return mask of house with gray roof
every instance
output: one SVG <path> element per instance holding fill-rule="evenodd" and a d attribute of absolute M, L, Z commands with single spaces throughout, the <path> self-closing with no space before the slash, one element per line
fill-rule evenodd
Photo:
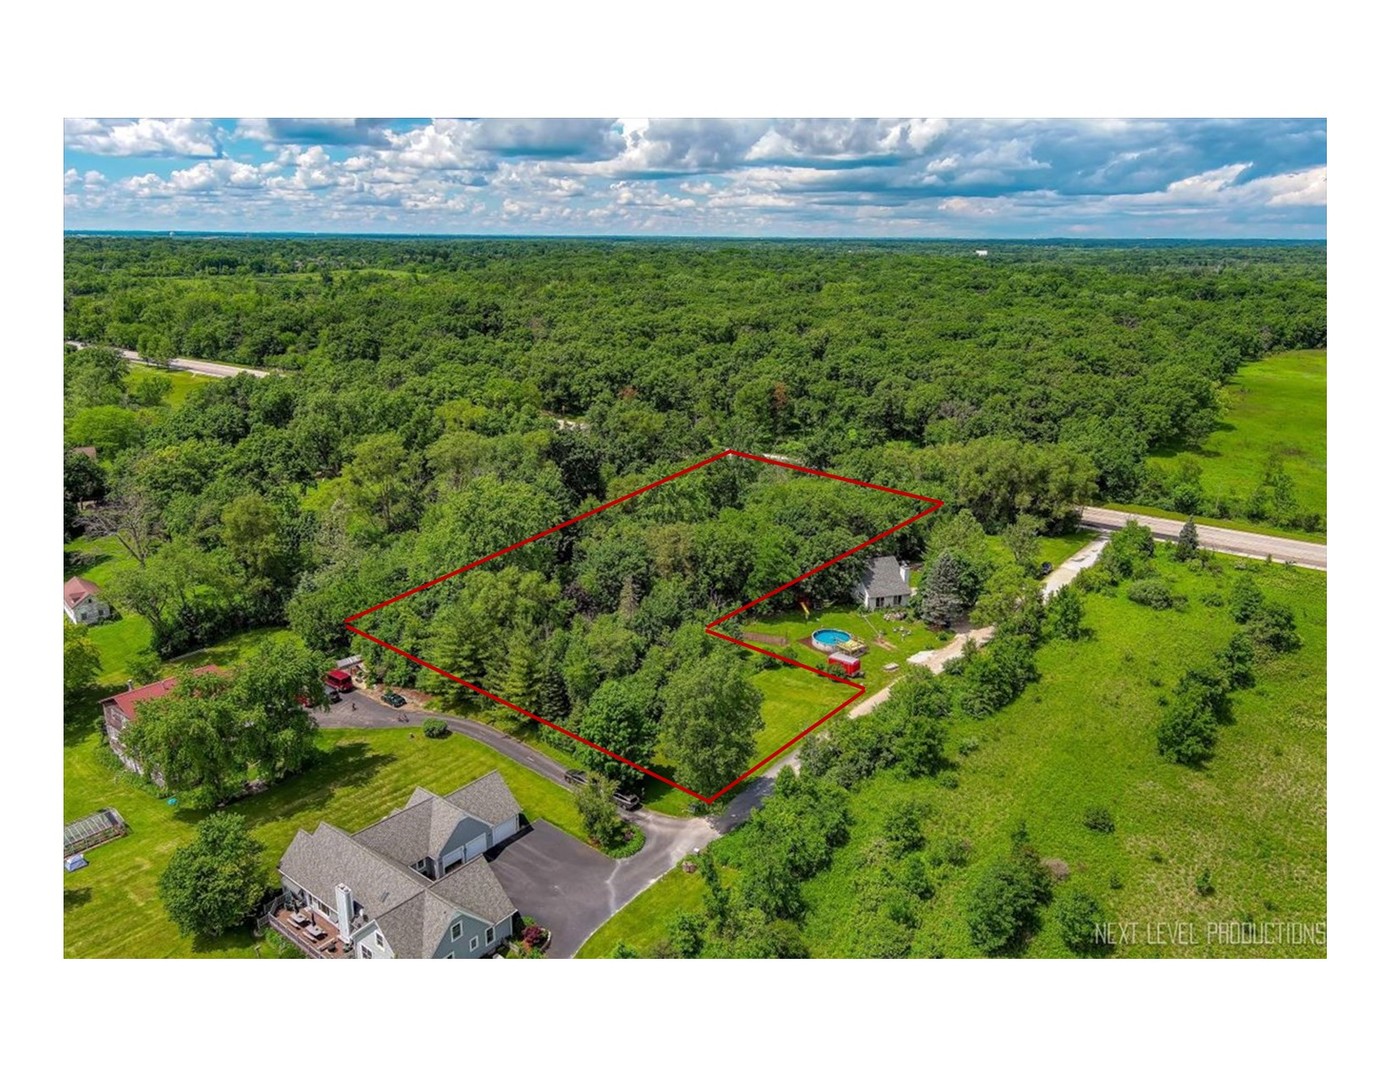
<path fill-rule="evenodd" d="M 311 954 L 361 958 L 473 958 L 494 952 L 511 936 L 516 909 L 482 855 L 520 830 L 522 811 L 499 773 L 494 772 L 443 797 L 418 787 L 403 808 L 352 835 L 324 822 L 312 832 L 299 830 L 278 864 L 283 894 L 270 924 Z M 328 949 L 316 946 L 316 939 L 333 936 Z"/>
<path fill-rule="evenodd" d="M 908 580 L 909 568 L 891 556 L 877 556 L 869 561 L 863 574 L 852 590 L 853 599 L 866 610 L 872 610 L 903 606 L 910 600 L 911 588 Z"/>

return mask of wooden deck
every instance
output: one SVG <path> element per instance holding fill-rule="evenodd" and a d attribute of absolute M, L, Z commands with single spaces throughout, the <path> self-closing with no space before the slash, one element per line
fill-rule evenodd
<path fill-rule="evenodd" d="M 308 956 L 314 958 L 354 958 L 350 947 L 339 941 L 339 929 L 334 922 L 313 909 L 303 909 L 299 911 L 278 906 L 267 915 L 267 925 L 299 948 Z M 312 926 L 323 932 L 323 936 L 317 937 L 312 931 Z M 297 917 L 305 918 L 306 926 L 298 924 Z"/>

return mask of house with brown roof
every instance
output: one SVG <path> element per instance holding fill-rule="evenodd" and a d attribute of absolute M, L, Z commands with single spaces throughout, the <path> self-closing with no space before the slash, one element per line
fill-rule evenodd
<path fill-rule="evenodd" d="M 494 772 L 443 797 L 418 787 L 403 808 L 352 835 L 324 822 L 313 831 L 299 830 L 277 865 L 284 893 L 269 914 L 269 924 L 311 956 L 341 958 L 474 958 L 495 953 L 512 934 L 516 910 L 483 854 L 516 833 L 522 824 L 522 811 L 499 772 Z"/>
<path fill-rule="evenodd" d="M 138 710 L 141 703 L 166 696 L 178 685 L 179 677 L 173 676 L 157 682 L 137 687 L 128 686 L 128 690 L 105 699 L 101 703 L 108 744 L 128 768 L 138 773 L 143 773 L 141 766 L 125 752 L 122 742 L 122 735 L 127 727 L 138 719 Z M 191 673 L 197 675 L 219 673 L 220 669 L 212 664 L 194 669 Z"/>
<path fill-rule="evenodd" d="M 111 610 L 108 604 L 99 597 L 100 589 L 96 584 L 88 580 L 75 576 L 64 583 L 64 611 L 67 618 L 74 623 L 88 625 L 96 623 L 110 617 Z"/>

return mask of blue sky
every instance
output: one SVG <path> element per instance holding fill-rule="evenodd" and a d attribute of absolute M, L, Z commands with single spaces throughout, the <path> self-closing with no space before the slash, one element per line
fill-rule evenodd
<path fill-rule="evenodd" d="M 1246 237 L 1325 238 L 1327 125 L 1324 120 L 1035 120 L 811 119 L 693 120 L 604 118 L 539 120 L 77 119 L 65 120 L 64 183 L 66 229 L 111 229 L 509 234 L 935 237 Z"/>

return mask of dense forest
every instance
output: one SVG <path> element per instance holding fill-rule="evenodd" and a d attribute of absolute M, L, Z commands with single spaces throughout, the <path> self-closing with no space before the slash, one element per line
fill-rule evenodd
<path fill-rule="evenodd" d="M 135 378 L 111 349 L 64 352 L 65 445 L 97 447 L 65 458 L 65 530 L 117 535 L 135 560 L 111 591 L 119 605 L 150 619 L 155 651 L 168 658 L 247 627 L 289 624 L 317 651 L 349 650 L 344 617 L 728 446 L 790 457 L 816 467 L 945 499 L 944 522 L 964 510 L 986 531 L 1054 532 L 1072 524 L 1074 505 L 1093 498 L 1135 499 L 1159 482 L 1145 462 L 1152 448 L 1197 445 L 1219 420 L 1219 386 L 1242 365 L 1277 349 L 1325 346 L 1325 247 L 1317 245 L 999 246 L 985 259 L 962 245 L 73 237 L 65 241 L 65 337 L 88 343 L 276 368 L 280 375 L 208 381 L 171 406 L 157 377 Z M 601 732 L 624 729 L 654 747 L 669 685 L 720 695 L 737 689 L 709 662 L 697 615 L 722 612 L 908 515 L 907 506 L 769 467 L 727 461 L 377 615 L 375 632 L 544 711 Z M 451 691 L 408 661 L 377 650 L 370 659 L 392 683 Z M 922 522 L 879 549 L 921 559 L 930 536 Z M 811 583 L 816 599 L 841 597 L 858 566 L 836 568 Z"/>

